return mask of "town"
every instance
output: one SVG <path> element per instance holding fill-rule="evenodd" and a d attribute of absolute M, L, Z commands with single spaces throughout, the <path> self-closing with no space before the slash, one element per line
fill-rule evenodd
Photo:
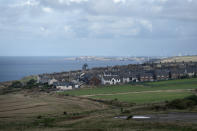
<path fill-rule="evenodd" d="M 56 88 L 63 91 L 65 90 L 69 90 L 81 88 L 90 86 L 107 85 L 113 85 L 130 83 L 145 82 L 149 82 L 167 80 L 190 78 L 196 77 L 197 71 L 197 62 L 187 62 L 181 61 L 183 62 L 179 62 L 173 61 L 175 62 L 164 62 L 166 63 L 158 62 L 148 62 L 141 64 L 133 64 L 122 66 L 104 67 L 88 69 L 88 65 L 86 64 L 83 65 L 82 70 L 78 70 L 74 71 L 57 73 L 49 74 L 42 74 L 37 76 L 37 82 L 41 84 L 47 84 Z"/>

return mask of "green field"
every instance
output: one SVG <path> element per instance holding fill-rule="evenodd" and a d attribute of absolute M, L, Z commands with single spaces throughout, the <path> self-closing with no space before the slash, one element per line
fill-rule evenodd
<path fill-rule="evenodd" d="M 75 90 L 63 92 L 63 94 L 67 94 L 77 96 L 87 97 L 99 99 L 103 99 L 110 100 L 117 99 L 120 101 L 137 103 L 141 104 L 142 103 L 147 103 L 162 102 L 167 100 L 171 100 L 179 98 L 183 98 L 192 94 L 193 94 L 192 91 L 187 90 L 190 89 L 197 89 L 197 78 L 192 79 L 172 80 L 166 81 L 152 82 L 140 83 L 137 85 L 131 85 L 133 84 L 110 86 L 105 86 L 101 87 Z"/>
<path fill-rule="evenodd" d="M 191 95 L 193 93 L 187 92 L 162 92 L 158 93 L 141 93 L 131 94 L 115 95 L 110 95 L 104 96 L 106 95 L 102 96 L 103 95 L 99 96 L 92 96 L 91 98 L 101 99 L 110 100 L 116 99 L 120 101 L 135 103 L 139 104 L 148 103 L 154 103 L 166 101 L 168 100 L 168 101 L 179 98 L 183 98 Z"/>
<path fill-rule="evenodd" d="M 76 96 L 88 95 L 101 94 L 105 94 L 120 93 L 135 92 L 148 91 L 165 90 L 185 89 L 197 89 L 197 78 L 193 78 L 195 79 L 191 79 L 175 80 L 163 81 L 155 82 L 151 82 L 143 83 L 136 85 L 122 85 L 110 86 L 106 86 L 94 88 L 82 89 L 69 91 L 63 92 L 63 93 Z"/>

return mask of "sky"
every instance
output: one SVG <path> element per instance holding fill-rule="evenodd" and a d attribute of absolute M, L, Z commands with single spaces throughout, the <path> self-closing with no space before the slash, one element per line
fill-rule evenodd
<path fill-rule="evenodd" d="M 166 56 L 189 55 L 197 55 L 197 0 L 0 0 L 0 56 Z"/>

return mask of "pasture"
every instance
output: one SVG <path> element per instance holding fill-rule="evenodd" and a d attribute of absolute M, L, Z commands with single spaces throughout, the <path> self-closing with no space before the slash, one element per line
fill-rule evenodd
<path fill-rule="evenodd" d="M 135 85 L 130 84 L 124 85 L 106 86 L 88 89 L 83 89 L 68 91 L 62 93 L 76 96 L 85 97 L 89 97 L 99 99 L 105 99 L 110 100 L 117 99 L 121 101 L 128 102 L 139 103 L 144 103 L 161 102 L 169 100 L 171 100 L 179 98 L 183 98 L 194 93 L 191 92 L 196 89 L 197 89 L 197 78 L 191 79 L 173 80 L 165 81 L 153 82 L 139 83 Z"/>
<path fill-rule="evenodd" d="M 174 80 L 164 81 L 155 82 L 137 83 L 135 85 L 131 84 L 123 85 L 105 86 L 101 86 L 94 88 L 87 88 L 75 90 L 67 91 L 63 92 L 63 94 L 67 94 L 77 96 L 89 95 L 102 94 L 122 93 L 131 92 L 149 91 L 164 90 L 168 90 L 185 89 L 197 89 L 197 78 L 193 78 L 193 79 Z"/>
<path fill-rule="evenodd" d="M 156 103 L 161 102 L 168 101 L 180 98 L 184 98 L 193 94 L 190 92 L 143 92 L 141 93 L 135 93 L 123 94 L 107 95 L 101 95 L 91 96 L 91 98 L 101 99 L 110 100 L 116 100 L 114 99 L 125 102 L 141 104 L 148 103 Z"/>
<path fill-rule="evenodd" d="M 40 94 L 39 92 L 30 93 L 24 92 L 18 92 L 18 93 L 2 95 L 0 95 L 0 122 L 9 121 L 22 121 L 29 120 L 35 118 L 40 115 L 47 116 L 63 115 L 63 112 L 72 113 L 88 111 L 94 110 L 101 109 L 105 108 L 105 106 L 99 103 L 98 103 L 84 99 L 82 100 L 78 98 L 70 97 L 65 97 L 53 95 L 46 94 L 44 93 Z"/>

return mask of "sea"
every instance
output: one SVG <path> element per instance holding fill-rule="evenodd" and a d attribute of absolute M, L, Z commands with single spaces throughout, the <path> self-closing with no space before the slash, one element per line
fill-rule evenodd
<path fill-rule="evenodd" d="M 93 60 L 89 61 L 79 60 L 67 60 L 66 57 L 17 57 L 5 56 L 1 56 L 0 59 L 0 82 L 15 80 L 19 80 L 26 76 L 32 75 L 36 75 L 46 73 L 63 72 L 67 71 L 78 70 L 82 68 L 83 64 L 87 63 L 88 64 L 88 68 L 98 67 L 102 67 L 120 65 L 125 65 L 137 63 L 137 61 L 119 61 L 115 60 L 105 61 L 99 61 Z"/>

